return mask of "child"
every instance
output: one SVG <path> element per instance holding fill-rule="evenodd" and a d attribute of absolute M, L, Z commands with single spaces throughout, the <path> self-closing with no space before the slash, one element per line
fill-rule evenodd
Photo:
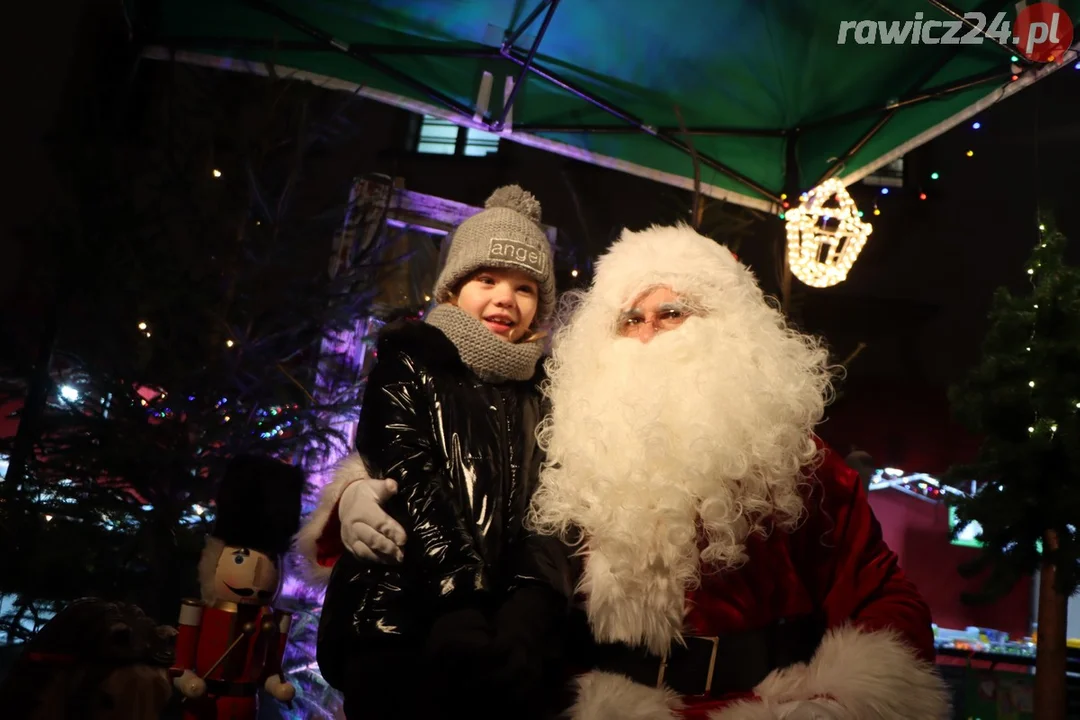
<path fill-rule="evenodd" d="M 319 628 L 318 660 L 325 679 L 344 693 L 346 718 L 491 716 L 528 717 L 539 710 L 533 696 L 545 696 L 541 682 L 558 648 L 558 623 L 569 605 L 570 570 L 561 544 L 529 534 L 521 525 L 543 460 L 534 435 L 543 413 L 539 388 L 542 335 L 537 330 L 552 313 L 555 294 L 550 244 L 539 226 L 538 201 L 517 186 L 507 186 L 491 195 L 484 211 L 462 223 L 454 233 L 435 291 L 436 305 L 424 321 L 389 325 L 379 338 L 376 364 L 368 380 L 355 445 L 373 477 L 392 478 L 400 488 L 386 509 L 405 529 L 408 539 L 401 565 L 364 564 L 338 544 Z M 341 526 L 329 521 L 318 542 L 337 541 Z"/>

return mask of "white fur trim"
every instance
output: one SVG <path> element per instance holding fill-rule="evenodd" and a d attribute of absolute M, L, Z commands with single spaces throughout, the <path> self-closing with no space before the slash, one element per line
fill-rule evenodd
<path fill-rule="evenodd" d="M 652 287 L 666 284 L 678 293 L 704 300 L 731 291 L 737 285 L 744 289 L 757 289 L 751 272 L 723 245 L 702 236 L 685 223 L 671 226 L 655 225 L 640 231 L 623 230 L 618 240 L 596 262 L 592 292 L 594 299 L 611 310 L 620 310 L 641 293 Z"/>
<path fill-rule="evenodd" d="M 829 631 L 809 665 L 798 665 L 771 673 L 754 691 L 769 705 L 827 695 L 834 699 L 859 720 L 889 720 L 893 718 L 917 718 L 921 720 L 950 720 L 951 712 L 948 688 L 930 664 L 919 659 L 897 633 L 889 630 L 867 632 L 848 625 Z M 745 716 L 719 713 L 716 720 L 741 720 Z"/>
<path fill-rule="evenodd" d="M 742 701 L 717 711 L 710 712 L 708 716 L 709 720 L 774 720 L 778 717 L 775 707 L 764 702 L 748 701 Z"/>
<path fill-rule="evenodd" d="M 301 559 L 301 571 L 308 584 L 322 586 L 328 582 L 333 569 L 320 565 L 317 561 L 317 541 L 322 535 L 332 512 L 345 489 L 353 482 L 370 478 L 362 457 L 353 451 L 340 461 L 333 470 L 331 482 L 324 486 L 320 492 L 318 504 L 308 517 L 295 537 L 294 546 Z"/>
<path fill-rule="evenodd" d="M 572 720 L 676 720 L 679 716 L 677 711 L 683 705 L 675 693 L 665 688 L 656 688 L 637 683 L 622 675 L 612 673 L 593 671 L 579 677 L 576 681 L 578 688 L 577 699 L 569 713 Z"/>
<path fill-rule="evenodd" d="M 208 604 L 212 604 L 216 598 L 214 586 L 218 562 L 225 547 L 224 541 L 213 536 L 208 536 L 198 564 L 198 575 L 202 600 Z"/>

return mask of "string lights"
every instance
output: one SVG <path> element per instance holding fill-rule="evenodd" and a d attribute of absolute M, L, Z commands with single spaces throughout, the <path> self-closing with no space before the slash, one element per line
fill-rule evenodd
<path fill-rule="evenodd" d="M 882 187 L 876 195 L 885 196 L 893 196 L 902 191 L 896 188 Z M 929 194 L 921 185 L 915 195 L 920 201 L 926 201 L 930 199 Z M 981 121 L 976 120 L 971 123 L 970 129 L 974 131 L 980 131 L 983 127 Z M 937 171 L 931 171 L 928 176 L 929 180 L 936 181 L 941 179 L 941 173 Z M 879 206 L 877 198 L 875 197 L 873 213 L 875 216 L 879 216 L 883 213 Z M 968 158 L 974 158 L 975 154 L 975 150 L 970 147 L 964 150 L 964 155 Z M 892 191 L 897 189 L 897 193 Z"/>
<path fill-rule="evenodd" d="M 1029 436 L 1048 432 L 1051 439 L 1055 436 L 1058 428 L 1056 423 L 1053 419 L 1040 417 L 1037 409 L 1038 405 L 1033 400 L 1031 404 L 1035 417 L 1033 425 L 1028 427 Z M 1031 267 L 1027 268 L 1028 278 L 1032 285 L 1033 295 L 1037 292 L 1035 273 L 1041 266 L 1041 262 L 1036 259 Z M 1037 319 L 1033 319 L 1032 325 L 1026 349 L 1027 352 L 1031 352 L 1031 346 L 1035 344 Z M 1040 223 L 1038 227 L 1040 235 L 1040 248 L 1047 248 L 1046 239 L 1043 235 L 1046 231 L 1045 224 Z M 1034 391 L 1037 383 L 1031 379 L 1028 383 L 1029 390 Z M 1033 309 L 1039 310 L 1039 303 L 1033 303 Z M 1076 405 L 1080 409 L 1080 402 Z"/>
<path fill-rule="evenodd" d="M 872 229 L 871 225 L 860 220 L 858 211 L 853 200 L 840 180 L 833 178 L 801 196 L 802 204 L 786 212 L 788 248 L 788 263 L 793 275 L 807 285 L 820 288 L 831 287 L 843 281 L 858 257 Z"/>

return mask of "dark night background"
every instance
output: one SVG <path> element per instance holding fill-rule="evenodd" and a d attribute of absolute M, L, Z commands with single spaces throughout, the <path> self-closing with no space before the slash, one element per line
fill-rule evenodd
<path fill-rule="evenodd" d="M 1021 265 L 1035 239 L 1037 206 L 1055 214 L 1062 229 L 1080 245 L 1080 221 L 1073 209 L 1080 192 L 1080 71 L 1067 67 L 979 116 L 982 128 L 975 132 L 968 121 L 907 156 L 905 187 L 885 197 L 859 182 L 850 191 L 876 229 L 846 282 L 825 290 L 802 289 L 801 321 L 807 329 L 825 335 L 839 359 L 846 358 L 861 342 L 867 345 L 851 364 L 847 389 L 886 398 L 906 396 L 908 387 L 943 400 L 945 387 L 958 379 L 976 358 L 993 288 L 1025 282 Z M 65 3 L 68 10 L 22 6 L 19 28 L 6 42 L 8 106 L 0 139 L 8 183 L 0 213 L 3 260 L 0 264 L 0 343 L 8 360 L 22 366 L 31 357 L 36 342 L 35 323 L 44 302 L 25 270 L 33 264 L 50 262 L 18 239 L 17 230 L 35 221 L 57 188 L 46 150 L 46 138 L 95 91 L 105 39 L 119 30 L 101 19 L 110 15 L 108 4 L 85 0 Z M 416 120 L 409 113 L 365 101 L 358 115 L 366 130 L 354 149 L 319 159 L 320 170 L 309 178 L 308 193 L 345 196 L 350 178 L 371 171 L 402 177 L 408 189 L 479 205 L 493 186 L 519 181 L 538 196 L 545 210 L 545 221 L 557 226 L 579 247 L 580 261 L 600 250 L 624 225 L 633 228 L 674 219 L 689 202 L 687 193 L 641 179 L 590 166 L 504 141 L 497 155 L 481 158 L 425 156 L 405 151 Z M 784 229 L 779 218 L 763 218 L 738 250 L 771 292 L 777 289 L 771 257 Z M 330 241 L 312 244 L 313 262 L 321 262 Z M 578 213 L 569 187 L 578 193 L 583 211 Z M 143 82 L 142 93 L 152 98 L 154 89 Z M 875 199 L 883 214 L 871 215 Z"/>
<path fill-rule="evenodd" d="M 797 283 L 793 319 L 806 330 L 825 336 L 838 362 L 850 358 L 839 398 L 820 434 L 845 455 L 854 445 L 869 450 L 878 465 L 937 474 L 970 455 L 975 443 L 951 421 L 946 391 L 978 361 L 993 292 L 1002 285 L 1021 290 L 1028 284 L 1024 263 L 1036 241 L 1040 209 L 1072 240 L 1071 262 L 1080 262 L 1080 70 L 1070 65 L 905 156 L 905 186 L 886 195 L 861 182 L 848 189 L 875 229 L 845 283 L 818 291 Z M 167 104 L 168 64 L 148 59 L 134 65 L 122 55 L 126 28 L 118 21 L 120 0 L 65 0 L 59 3 L 23 4 L 8 10 L 3 52 L 6 105 L 0 121 L 0 157 L 6 181 L 0 196 L 0 369 L 27 377 L 41 351 L 42 326 L 56 294 L 54 267 L 64 264 L 56 245 L 37 241 L 48 215 L 65 197 L 65 182 L 53 156 L 57 137 L 70 138 L 85 114 L 113 88 L 124 87 L 129 127 L 146 130 Z M 349 108 L 349 120 L 362 128 L 349 145 L 314 154 L 297 194 L 303 209 L 344 204 L 353 178 L 375 172 L 402 179 L 406 189 L 478 206 L 499 184 L 520 183 L 542 202 L 545 223 L 555 226 L 570 249 L 558 260 L 560 289 L 587 281 L 589 261 L 625 228 L 686 219 L 690 193 L 504 141 L 496 153 L 483 158 L 428 155 L 411 152 L 419 125 L 417 115 L 360 99 Z M 953 569 L 968 550 L 947 545 L 945 505 L 932 505 L 893 493 L 873 493 L 891 546 L 906 548 L 912 580 L 927 592 L 943 626 L 1010 627 L 1014 637 L 1030 631 L 1030 584 L 1022 584 L 990 614 L 960 607 Z M 775 255 L 785 237 L 783 220 L 717 204 L 711 209 L 739 221 L 753 220 L 736 251 L 754 269 L 768 293 L 779 292 Z M 83 341 L 99 325 L 114 323 L 104 301 L 62 306 L 60 322 Z M 329 232 L 301 242 L 281 272 L 319 274 L 332 246 Z M 250 75 L 220 73 L 212 78 L 216 91 L 251 88 Z M 195 158 L 207 169 L 221 167 L 228 179 L 237 178 L 226 147 L 213 157 Z M 206 79 L 212 71 L 182 68 L 187 83 Z M 13 417 L 0 415 L 0 437 L 14 433 Z M 192 239 L 188 253 L 201 260 L 201 244 Z M 162 267 L 160 283 L 182 283 Z"/>

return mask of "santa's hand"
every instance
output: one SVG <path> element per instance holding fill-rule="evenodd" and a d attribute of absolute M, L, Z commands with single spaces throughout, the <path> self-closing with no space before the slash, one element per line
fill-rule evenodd
<path fill-rule="evenodd" d="M 405 530 L 381 508 L 398 490 L 396 482 L 390 480 L 367 478 L 354 481 L 344 490 L 339 501 L 339 517 L 341 524 L 341 538 L 344 545 L 358 559 L 379 563 L 389 564 L 400 563 L 403 559 L 402 547 L 406 541 Z"/>
<path fill-rule="evenodd" d="M 840 705 L 831 699 L 823 698 L 812 700 L 788 702 L 781 705 L 777 708 L 777 717 L 781 720 L 850 720 L 854 717 Z"/>
<path fill-rule="evenodd" d="M 202 697 L 206 692 L 206 684 L 204 680 L 190 670 L 185 670 L 180 676 L 173 679 L 173 685 L 185 698 L 192 699 L 196 699 Z"/>
<path fill-rule="evenodd" d="M 264 684 L 265 690 L 273 697 L 277 700 L 283 703 L 289 703 L 294 699 L 296 694 L 295 688 L 289 681 L 284 681 L 277 675 L 273 675 L 268 677 Z"/>

